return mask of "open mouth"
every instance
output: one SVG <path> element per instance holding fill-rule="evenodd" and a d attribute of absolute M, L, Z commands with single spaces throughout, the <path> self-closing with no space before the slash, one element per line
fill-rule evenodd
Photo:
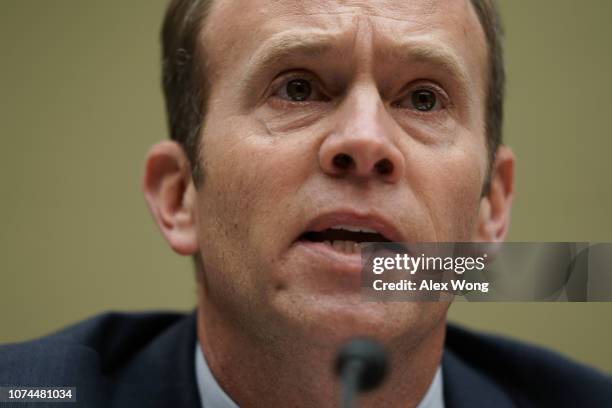
<path fill-rule="evenodd" d="M 319 231 L 308 231 L 304 233 L 299 237 L 298 241 L 306 242 L 321 243 L 328 245 L 340 252 L 348 254 L 359 254 L 361 250 L 360 244 L 370 242 L 392 242 L 388 238 L 372 229 L 339 225 Z"/>

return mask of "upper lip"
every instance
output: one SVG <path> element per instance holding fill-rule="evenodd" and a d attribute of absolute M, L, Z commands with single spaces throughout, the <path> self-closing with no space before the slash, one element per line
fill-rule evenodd
<path fill-rule="evenodd" d="M 324 213 L 317 216 L 311 220 L 301 234 L 311 231 L 319 232 L 330 228 L 342 226 L 361 228 L 373 230 L 380 234 L 386 239 L 392 242 L 403 242 L 403 237 L 399 230 L 390 221 L 380 214 L 373 212 L 360 212 L 353 210 L 338 210 L 330 212 Z"/>

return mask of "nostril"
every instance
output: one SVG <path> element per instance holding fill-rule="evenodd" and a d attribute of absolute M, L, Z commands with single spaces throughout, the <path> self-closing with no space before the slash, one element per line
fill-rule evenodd
<path fill-rule="evenodd" d="M 347 155 L 348 154 L 340 153 L 342 154 L 337 154 L 333 159 L 333 165 L 342 170 L 345 170 L 351 168 L 354 164 L 354 162 L 351 156 Z"/>
<path fill-rule="evenodd" d="M 386 159 L 381 159 L 383 160 L 378 161 L 375 166 L 377 172 L 381 175 L 388 175 L 392 173 L 394 168 L 393 164 L 390 160 Z"/>

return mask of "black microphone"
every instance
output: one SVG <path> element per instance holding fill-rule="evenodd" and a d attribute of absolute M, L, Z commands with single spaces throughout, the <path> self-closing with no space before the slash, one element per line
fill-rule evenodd
<path fill-rule="evenodd" d="M 340 377 L 341 385 L 342 389 L 341 394 L 341 407 L 346 408 L 356 408 L 355 397 L 358 392 L 372 390 L 382 383 L 387 370 L 387 363 L 386 352 L 380 344 L 372 340 L 364 338 L 356 338 L 351 340 L 340 349 L 337 355 L 335 363 L 336 374 Z"/>

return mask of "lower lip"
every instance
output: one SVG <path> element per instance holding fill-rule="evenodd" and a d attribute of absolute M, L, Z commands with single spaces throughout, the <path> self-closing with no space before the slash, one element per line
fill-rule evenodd
<path fill-rule="evenodd" d="M 362 267 L 362 259 L 360 253 L 346 253 L 338 250 L 328 244 L 320 242 L 303 241 L 299 241 L 294 244 L 297 248 L 304 250 L 309 257 L 310 257 L 324 268 L 341 273 L 357 274 L 361 273 Z"/>

